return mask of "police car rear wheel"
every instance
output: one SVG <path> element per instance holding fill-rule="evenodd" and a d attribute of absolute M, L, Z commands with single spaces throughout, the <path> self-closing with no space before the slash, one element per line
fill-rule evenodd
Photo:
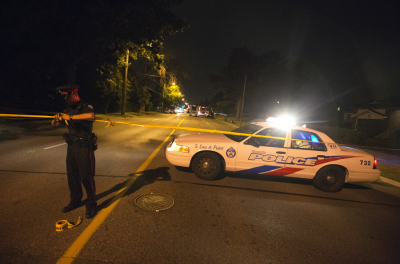
<path fill-rule="evenodd" d="M 313 180 L 313 183 L 315 187 L 323 191 L 330 192 L 336 192 L 340 191 L 343 187 L 345 182 L 345 173 L 340 167 L 336 166 L 326 166 L 318 171 Z"/>
<path fill-rule="evenodd" d="M 212 180 L 214 179 L 220 174 L 221 170 L 221 162 L 219 158 L 216 154 L 209 152 L 205 153 L 201 153 L 196 156 L 193 160 L 192 165 L 192 169 L 195 174 L 199 179 L 208 180 Z"/>

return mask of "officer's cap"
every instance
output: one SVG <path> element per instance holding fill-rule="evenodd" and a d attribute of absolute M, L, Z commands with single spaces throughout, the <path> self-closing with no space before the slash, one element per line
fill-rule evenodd
<path fill-rule="evenodd" d="M 66 84 L 68 85 L 64 85 L 56 88 L 56 90 L 58 90 L 61 94 L 66 95 L 66 94 L 78 92 L 79 86 L 80 85 L 72 84 Z"/>

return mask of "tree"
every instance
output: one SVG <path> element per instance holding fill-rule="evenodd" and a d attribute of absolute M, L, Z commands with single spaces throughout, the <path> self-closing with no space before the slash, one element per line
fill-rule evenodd
<path fill-rule="evenodd" d="M 9 2 L 2 6 L 0 19 L 2 25 L 8 25 L 0 28 L 1 45 L 5 55 L 0 73 L 5 91 L 9 91 L 7 99 L 11 99 L 17 89 L 21 89 L 22 101 L 28 101 L 32 98 L 39 101 L 42 93 L 46 94 L 52 89 L 64 83 L 84 82 L 84 76 L 80 76 L 80 65 L 86 60 L 97 57 L 102 57 L 106 58 L 113 55 L 116 51 L 126 50 L 132 44 L 149 52 L 149 58 L 154 61 L 155 65 L 162 63 L 161 49 L 164 36 L 173 34 L 182 30 L 186 27 L 186 23 L 168 10 L 171 4 L 178 2 L 174 0 L 155 0 L 151 1 L 143 0 L 104 0 L 94 1 L 84 0 L 32 2 L 19 0 Z M 103 63 L 99 63 L 95 68 L 100 68 Z"/>
<path fill-rule="evenodd" d="M 169 81 L 165 89 L 164 97 L 169 104 L 172 105 L 178 104 L 181 100 L 181 99 L 184 95 L 180 92 L 176 77 L 171 74 L 170 77 Z"/>
<path fill-rule="evenodd" d="M 177 60 L 172 52 L 163 48 L 162 52 L 164 55 L 164 61 L 157 73 L 160 76 L 159 81 L 159 91 L 162 95 L 161 102 L 161 108 L 164 113 L 164 102 L 166 98 L 171 91 L 166 89 L 168 83 L 176 83 L 181 89 L 181 85 L 178 85 L 178 79 L 190 79 L 190 74 L 187 69 L 187 68 L 180 64 L 178 60 Z"/>
<path fill-rule="evenodd" d="M 97 86 L 99 87 L 104 108 L 104 112 L 107 113 L 110 105 L 114 102 L 119 102 L 119 100 L 122 96 L 123 75 L 117 65 L 103 65 L 99 71 L 100 75 L 97 82 Z M 128 83 L 128 87 L 131 85 Z M 128 90 L 129 92 L 129 87 Z"/>
<path fill-rule="evenodd" d="M 253 54 L 247 47 L 233 49 L 229 56 L 227 67 L 223 68 L 222 73 L 218 75 L 210 75 L 210 84 L 212 88 L 219 89 L 224 91 L 223 100 L 221 94 L 218 96 L 219 100 L 216 104 L 225 111 L 232 114 L 236 112 L 236 117 L 238 120 L 242 102 L 245 74 L 247 75 L 246 86 L 246 91 L 244 107 L 245 111 L 250 114 L 263 116 L 272 109 L 273 102 L 277 102 L 280 98 L 282 89 L 285 85 L 287 76 L 286 62 L 277 51 L 272 51 L 258 55 Z"/>
<path fill-rule="evenodd" d="M 217 75 L 211 75 L 210 78 L 211 87 L 215 89 L 224 89 L 227 95 L 225 99 L 230 101 L 224 105 L 237 105 L 235 106 L 237 118 L 238 118 L 241 102 L 245 74 L 248 74 L 248 79 L 252 79 L 252 73 L 254 66 L 257 62 L 256 56 L 246 47 L 242 47 L 233 49 L 230 54 L 228 60 L 228 65 L 223 69 L 221 74 Z"/>

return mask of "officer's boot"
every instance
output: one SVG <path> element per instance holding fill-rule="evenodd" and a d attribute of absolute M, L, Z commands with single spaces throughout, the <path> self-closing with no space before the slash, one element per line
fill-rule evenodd
<path fill-rule="evenodd" d="M 62 212 L 65 213 L 69 212 L 79 207 L 81 203 L 81 201 L 77 202 L 75 202 L 71 201 L 69 204 L 62 209 Z"/>
<path fill-rule="evenodd" d="M 86 215 L 85 215 L 87 219 L 93 218 L 96 214 L 96 204 L 92 204 L 94 205 L 87 205 L 86 208 Z"/>

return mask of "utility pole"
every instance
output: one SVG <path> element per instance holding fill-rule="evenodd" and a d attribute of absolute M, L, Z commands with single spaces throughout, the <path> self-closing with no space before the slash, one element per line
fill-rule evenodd
<path fill-rule="evenodd" d="M 161 111 L 162 109 L 161 113 L 164 113 L 164 96 L 165 84 L 163 80 L 162 96 L 162 107 Z"/>
<path fill-rule="evenodd" d="M 127 49 L 126 54 L 125 72 L 124 83 L 123 83 L 122 100 L 121 115 L 125 115 L 126 103 L 126 89 L 127 83 L 128 67 L 129 53 L 129 49 Z"/>
<path fill-rule="evenodd" d="M 241 128 L 242 122 L 243 109 L 244 105 L 245 92 L 246 86 L 247 74 L 245 74 L 245 78 L 244 85 L 243 94 L 241 108 L 240 120 L 240 124 L 239 128 L 240 126 Z"/>
<path fill-rule="evenodd" d="M 161 109 L 161 113 L 164 113 L 164 98 L 166 79 L 166 70 L 164 66 L 162 65 L 161 64 L 159 72 L 160 78 L 160 86 L 162 90 L 162 96 L 161 105 L 162 103 Z"/>

